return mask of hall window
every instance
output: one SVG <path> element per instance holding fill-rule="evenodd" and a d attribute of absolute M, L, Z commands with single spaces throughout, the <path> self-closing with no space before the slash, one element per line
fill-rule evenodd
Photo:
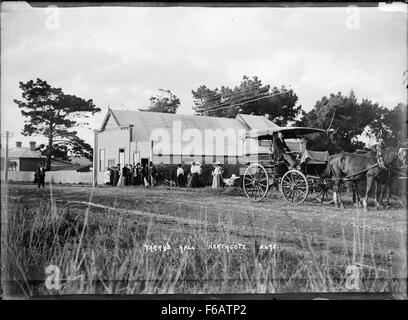
<path fill-rule="evenodd" d="M 100 171 L 104 171 L 105 169 L 105 149 L 100 149 L 99 162 L 99 167 Z"/>

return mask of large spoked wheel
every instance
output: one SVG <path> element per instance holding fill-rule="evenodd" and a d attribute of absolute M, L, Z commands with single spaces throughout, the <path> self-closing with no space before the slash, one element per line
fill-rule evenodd
<path fill-rule="evenodd" d="M 309 188 L 307 180 L 304 174 L 297 170 L 288 170 L 284 175 L 281 180 L 280 189 L 282 194 L 287 200 L 292 202 L 295 204 L 300 204 L 304 202 L 308 196 Z"/>
<path fill-rule="evenodd" d="M 332 189 L 327 187 L 323 187 L 318 193 L 316 197 L 320 203 L 327 204 L 329 204 L 333 202 L 333 193 Z"/>
<path fill-rule="evenodd" d="M 327 204 L 332 203 L 333 203 L 333 190 L 330 188 L 323 188 L 317 197 L 321 203 Z"/>
<path fill-rule="evenodd" d="M 268 176 L 266 171 L 264 167 L 258 163 L 254 163 L 249 166 L 245 171 L 243 181 L 243 188 L 245 193 L 247 197 L 253 201 L 259 202 L 264 199 L 267 194 L 269 186 Z"/>
<path fill-rule="evenodd" d="M 309 186 L 311 186 L 311 188 L 309 188 L 309 198 L 311 198 L 319 203 L 328 204 L 332 203 L 333 201 L 333 192 L 331 183 L 328 181 L 324 179 L 315 179 L 313 178 L 308 180 Z"/>

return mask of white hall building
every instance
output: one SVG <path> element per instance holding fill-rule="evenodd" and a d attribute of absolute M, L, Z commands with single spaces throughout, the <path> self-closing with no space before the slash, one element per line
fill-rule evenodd
<path fill-rule="evenodd" d="M 94 175 L 96 184 L 103 184 L 103 173 L 105 168 L 119 164 L 121 168 L 126 164 L 148 163 L 161 164 L 178 164 L 182 163 L 189 164 L 192 160 L 204 164 L 212 164 L 218 161 L 224 164 L 247 163 L 252 155 L 268 153 L 270 149 L 266 146 L 261 146 L 255 139 L 243 139 L 247 130 L 274 128 L 279 126 L 262 116 L 238 114 L 236 118 L 226 118 L 140 111 L 114 110 L 109 108 L 100 129 L 95 131 L 94 142 Z M 299 148 L 299 142 L 287 140 L 288 147 L 295 149 Z"/>

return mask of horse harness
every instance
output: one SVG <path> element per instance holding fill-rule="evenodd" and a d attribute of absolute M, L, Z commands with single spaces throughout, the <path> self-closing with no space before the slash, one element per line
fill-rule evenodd
<path fill-rule="evenodd" d="M 368 171 L 378 166 L 382 169 L 387 170 L 386 165 L 390 165 L 383 160 L 381 155 L 377 153 L 376 159 L 377 157 L 377 163 L 371 166 L 370 167 L 348 176 L 342 177 L 338 177 L 332 178 L 332 180 L 337 181 L 347 181 L 354 180 L 353 177 L 355 177 Z M 329 163 L 330 169 L 330 170 L 332 173 L 332 169 Z"/>

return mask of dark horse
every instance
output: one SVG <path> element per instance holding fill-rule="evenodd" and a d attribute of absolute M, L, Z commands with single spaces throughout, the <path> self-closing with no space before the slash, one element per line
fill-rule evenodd
<path fill-rule="evenodd" d="M 360 181 L 365 177 L 367 182 L 365 195 L 362 202 L 365 210 L 367 210 L 367 203 L 368 197 L 374 182 L 378 182 L 387 178 L 387 171 L 383 157 L 383 150 L 377 148 L 374 155 L 347 153 L 344 152 L 330 156 L 326 168 L 326 177 L 334 177 L 333 198 L 336 206 L 344 207 L 339 193 L 340 183 L 345 180 L 351 181 L 353 189 L 353 199 L 357 205 L 360 203 L 360 197 L 357 188 Z M 379 199 L 381 195 L 381 189 L 377 187 L 377 183 L 375 197 L 376 207 L 380 209 L 380 204 Z"/>
<path fill-rule="evenodd" d="M 380 198 L 379 198 L 382 205 L 389 207 L 390 205 L 390 189 L 392 184 L 398 176 L 402 174 L 404 170 L 402 168 L 404 164 L 404 160 L 402 157 L 401 148 L 397 147 L 386 147 L 382 152 L 382 159 L 384 163 L 387 170 L 386 173 L 379 177 L 376 181 L 376 190 L 381 189 Z M 367 156 L 376 157 L 376 150 L 372 150 L 366 153 Z M 386 198 L 386 204 L 382 203 Z"/>

